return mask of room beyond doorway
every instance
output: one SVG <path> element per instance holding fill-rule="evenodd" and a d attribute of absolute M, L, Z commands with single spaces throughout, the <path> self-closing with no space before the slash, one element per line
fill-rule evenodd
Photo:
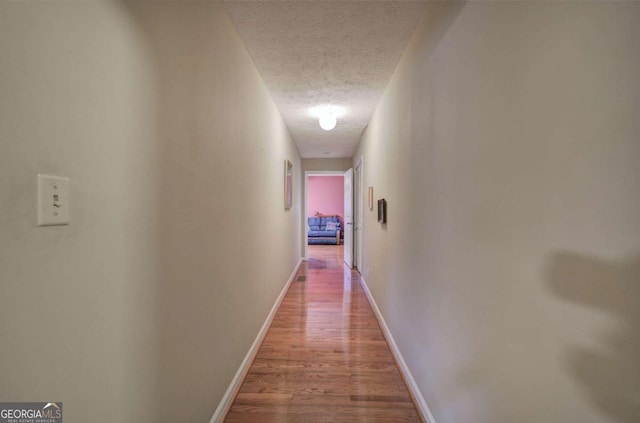
<path fill-rule="evenodd" d="M 324 246 L 326 251 L 343 245 L 344 235 L 344 172 L 338 171 L 317 171 L 315 172 L 305 172 L 305 194 L 303 215 L 305 232 L 304 242 L 305 246 L 305 257 L 309 257 L 308 247 L 316 245 Z"/>

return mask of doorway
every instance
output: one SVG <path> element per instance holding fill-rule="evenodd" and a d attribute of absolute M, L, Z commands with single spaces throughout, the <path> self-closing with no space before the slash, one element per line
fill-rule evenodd
<path fill-rule="evenodd" d="M 343 229 L 344 225 L 344 173 L 340 171 L 306 171 L 304 181 L 305 193 L 303 213 L 304 225 L 304 255 L 307 260 L 315 260 L 322 257 L 339 257 L 342 262 L 344 243 Z"/>
<path fill-rule="evenodd" d="M 307 261 L 312 254 L 331 253 L 335 250 L 339 256 L 343 257 L 348 266 L 360 271 L 363 267 L 364 222 L 365 198 L 363 157 L 361 156 L 354 167 L 346 172 L 342 171 L 305 171 L 304 186 L 303 216 L 304 222 L 303 229 L 304 257 Z M 309 203 L 309 195 L 310 187 L 309 178 L 320 177 L 337 177 L 342 178 L 344 185 L 343 194 L 347 189 L 346 184 L 347 176 L 349 176 L 352 196 L 344 195 L 344 203 L 351 202 L 351 212 L 348 227 L 345 214 L 339 212 L 340 206 L 334 206 L 330 209 L 316 202 Z M 321 215 L 326 214 L 340 215 L 342 225 L 342 234 L 339 242 L 333 242 L 328 245 L 338 245 L 342 248 L 330 249 L 321 249 L 324 247 L 313 247 L 310 252 L 309 246 L 308 227 L 308 218 L 313 216 L 317 213 Z M 349 251 L 344 251 L 347 246 L 345 236 L 350 231 Z"/>

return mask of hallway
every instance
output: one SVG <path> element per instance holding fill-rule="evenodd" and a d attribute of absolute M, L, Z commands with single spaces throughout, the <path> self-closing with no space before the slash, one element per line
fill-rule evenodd
<path fill-rule="evenodd" d="M 357 422 L 414 422 L 421 421 L 380 329 L 360 282 L 359 274 L 343 266 L 343 246 L 309 245 L 309 259 L 302 264 L 284 299 L 226 418 L 225 422 Z"/>
<path fill-rule="evenodd" d="M 640 24 L 640 0 L 600 1 L 259 0 L 145 1 L 0 1 L 0 340 L 0 397 L 4 404 L 58 402 L 67 423 L 155 423 L 423 421 L 432 423 L 640 423 Z M 339 243 L 338 229 L 356 246 L 357 274 L 344 267 L 341 246 L 307 246 L 310 233 L 315 242 Z M 322 179 L 341 193 L 325 204 L 310 194 Z M 335 218 L 308 224 L 316 214 Z"/>

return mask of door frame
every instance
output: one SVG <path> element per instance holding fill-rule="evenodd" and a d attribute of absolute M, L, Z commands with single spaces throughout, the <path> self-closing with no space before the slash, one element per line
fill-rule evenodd
<path fill-rule="evenodd" d="M 308 244 L 307 221 L 307 214 L 308 192 L 308 176 L 344 176 L 344 171 L 304 171 L 304 200 L 302 210 L 302 219 L 304 238 L 304 252 L 303 259 L 306 260 L 308 259 Z"/>

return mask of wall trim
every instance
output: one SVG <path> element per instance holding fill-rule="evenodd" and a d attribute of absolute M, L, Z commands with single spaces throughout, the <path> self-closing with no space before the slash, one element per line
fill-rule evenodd
<path fill-rule="evenodd" d="M 225 393 L 214 413 L 209 423 L 220 423 L 224 420 L 247 373 L 264 339 L 276 313 L 289 287 L 295 278 L 295 277 L 304 258 L 300 258 L 297 263 L 287 282 L 282 289 L 266 319 L 262 326 L 249 350 L 244 358 Z"/>
<path fill-rule="evenodd" d="M 380 326 L 384 336 L 388 343 L 395 360 L 399 367 L 402 375 L 408 387 L 420 414 L 421 414 L 421 419 L 427 423 L 437 423 L 413 376 L 401 353 L 379 308 L 369 289 L 365 279 L 361 277 L 361 284 Z"/>

